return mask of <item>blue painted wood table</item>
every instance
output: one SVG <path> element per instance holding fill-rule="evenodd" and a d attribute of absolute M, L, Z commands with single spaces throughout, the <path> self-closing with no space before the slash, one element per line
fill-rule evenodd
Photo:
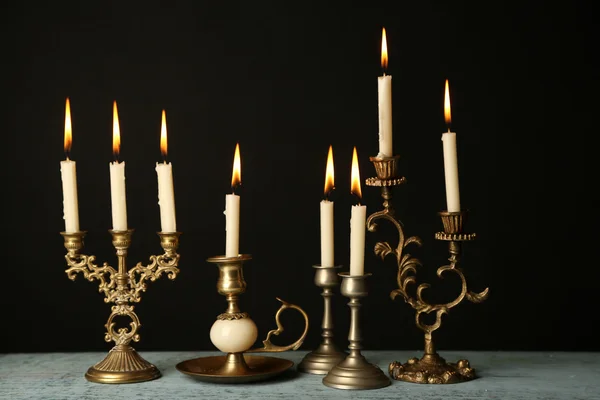
<path fill-rule="evenodd" d="M 220 384 L 200 382 L 176 370 L 175 365 L 181 361 L 204 356 L 221 354 L 213 352 L 139 352 L 143 357 L 156 365 L 164 375 L 159 379 L 142 383 L 115 385 L 89 383 L 83 376 L 88 367 L 104 357 L 106 353 L 50 353 L 0 354 L 0 399 L 12 400 L 25 399 L 74 400 L 127 399 L 131 400 L 152 399 L 263 399 L 402 399 L 512 399 L 517 400 L 558 399 L 563 400 L 600 399 L 600 353 L 554 352 L 440 352 L 441 356 L 451 362 L 466 357 L 475 369 L 479 378 L 469 382 L 447 385 L 427 385 L 393 381 L 389 387 L 373 390 L 340 390 L 322 385 L 322 376 L 299 373 L 294 368 L 307 351 L 298 351 L 268 355 L 290 359 L 296 364 L 284 374 L 272 380 L 245 384 Z M 389 361 L 401 361 L 420 356 L 422 352 L 402 351 L 364 351 L 363 355 L 371 362 L 380 366 L 386 374 Z"/>

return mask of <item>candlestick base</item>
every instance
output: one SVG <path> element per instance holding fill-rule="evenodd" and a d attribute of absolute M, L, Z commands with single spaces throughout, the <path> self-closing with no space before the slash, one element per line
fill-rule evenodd
<path fill-rule="evenodd" d="M 363 355 L 358 352 L 351 351 L 351 353 L 341 362 L 331 369 L 323 380 L 324 385 L 338 389 L 375 389 L 385 387 L 391 384 L 390 380 L 379 367 L 368 362 Z"/>
<path fill-rule="evenodd" d="M 112 348 L 107 356 L 101 361 L 88 369 L 85 378 L 89 381 L 97 383 L 105 383 L 116 384 L 133 383 L 147 381 L 159 378 L 161 374 L 158 368 L 141 357 L 131 346 L 125 345 L 118 345 Z"/>
<path fill-rule="evenodd" d="M 200 381 L 216 383 L 246 383 L 266 380 L 277 376 L 283 373 L 292 367 L 295 364 L 290 360 L 273 357 L 261 356 L 251 356 L 240 353 L 230 353 L 226 355 L 203 357 L 184 361 L 177 364 L 176 369 L 182 373 Z"/>
<path fill-rule="evenodd" d="M 301 372 L 320 375 L 325 375 L 345 358 L 347 354 L 343 352 L 333 343 L 325 344 L 327 343 L 321 343 L 318 348 L 307 354 L 302 360 L 297 369 Z"/>
<path fill-rule="evenodd" d="M 393 379 L 407 382 L 429 384 L 447 384 L 463 382 L 472 380 L 476 378 L 475 371 L 471 368 L 468 360 L 460 360 L 456 363 L 448 363 L 436 353 L 434 354 L 426 354 L 421 359 L 415 358 L 410 359 L 407 363 L 402 364 L 396 361 L 392 362 L 389 366 L 389 374 Z"/>

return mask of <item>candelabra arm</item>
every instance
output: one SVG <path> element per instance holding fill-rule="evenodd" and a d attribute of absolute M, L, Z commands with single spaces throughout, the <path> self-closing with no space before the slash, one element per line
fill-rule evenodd
<path fill-rule="evenodd" d="M 96 265 L 96 256 L 92 255 L 86 255 L 81 253 L 84 243 L 85 231 L 71 233 L 63 232 L 61 233 L 64 238 L 64 242 L 67 253 L 65 256 L 66 261 L 69 268 L 65 271 L 69 279 L 74 281 L 78 273 L 82 274 L 84 278 L 91 282 L 95 280 L 99 281 L 99 292 L 104 293 L 105 297 L 104 301 L 109 302 L 110 295 L 116 286 L 115 278 L 117 271 L 106 262 L 101 266 Z"/>
<path fill-rule="evenodd" d="M 148 280 L 152 282 L 158 279 L 165 273 L 170 280 L 174 280 L 179 272 L 177 265 L 181 256 L 176 252 L 178 244 L 177 238 L 180 233 L 165 233 L 161 232 L 157 234 L 161 237 L 161 244 L 165 252 L 161 255 L 153 255 L 149 257 L 150 261 L 149 265 L 144 265 L 140 262 L 128 272 L 129 282 L 131 289 L 131 301 L 138 302 L 141 300 L 141 293 L 146 291 L 147 287 L 146 282 Z"/>
<path fill-rule="evenodd" d="M 281 352 L 289 350 L 297 350 L 303 343 L 308 331 L 309 325 L 309 321 L 308 316 L 304 310 L 298 306 L 287 302 L 279 298 L 276 299 L 282 303 L 282 304 L 275 316 L 277 328 L 269 331 L 265 340 L 263 340 L 263 348 L 255 348 L 245 351 L 248 352 Z M 300 338 L 290 345 L 282 346 L 274 345 L 271 341 L 271 335 L 278 335 L 284 331 L 284 328 L 280 321 L 280 315 L 287 309 L 295 309 L 301 313 L 305 321 L 305 328 Z"/>

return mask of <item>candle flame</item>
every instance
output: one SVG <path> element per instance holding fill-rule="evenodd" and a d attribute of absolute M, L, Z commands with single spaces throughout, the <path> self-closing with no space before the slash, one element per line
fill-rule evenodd
<path fill-rule="evenodd" d="M 324 192 L 326 198 L 334 188 L 334 173 L 333 154 L 332 147 L 330 144 L 329 148 L 326 167 L 326 172 Z"/>
<path fill-rule="evenodd" d="M 120 153 L 120 134 L 119 121 L 116 100 L 113 103 L 113 155 L 117 161 Z"/>
<path fill-rule="evenodd" d="M 381 56 L 381 65 L 384 70 L 387 69 L 388 65 L 388 52 L 387 48 L 386 31 L 384 27 L 382 30 Z"/>
<path fill-rule="evenodd" d="M 232 189 L 234 189 L 241 184 L 241 163 L 240 156 L 239 143 L 236 144 L 233 166 L 232 179 L 231 183 Z"/>
<path fill-rule="evenodd" d="M 167 160 L 166 159 L 168 146 L 167 145 L 167 136 L 166 119 L 166 115 L 165 110 L 162 110 L 161 134 L 160 137 L 160 148 L 163 159 Z"/>
<path fill-rule="evenodd" d="M 450 129 L 451 119 L 451 108 L 450 104 L 449 85 L 448 81 L 446 78 L 445 84 L 445 88 L 444 109 L 444 113 L 446 125 L 448 126 L 448 129 Z"/>
<path fill-rule="evenodd" d="M 67 156 L 67 160 L 69 158 L 69 154 L 71 150 L 72 144 L 72 128 L 71 121 L 70 102 L 68 96 L 66 100 L 65 113 L 64 138 L 64 150 Z"/>
<path fill-rule="evenodd" d="M 360 175 L 358 161 L 357 152 L 356 147 L 354 147 L 352 159 L 351 178 L 351 193 L 355 195 L 360 199 L 362 199 L 362 194 L 360 180 Z"/>

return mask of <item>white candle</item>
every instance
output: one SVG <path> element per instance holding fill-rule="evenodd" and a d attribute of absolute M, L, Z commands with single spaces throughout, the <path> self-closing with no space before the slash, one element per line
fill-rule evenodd
<path fill-rule="evenodd" d="M 392 76 L 384 73 L 383 76 L 378 77 L 378 99 L 379 121 L 379 152 L 378 157 L 389 157 L 393 156 L 392 141 Z M 382 35 L 382 43 L 381 60 L 382 68 L 386 69 L 388 64 L 387 41 L 386 42 L 385 28 L 383 28 Z"/>
<path fill-rule="evenodd" d="M 224 213 L 226 216 L 226 257 L 235 257 L 239 256 L 239 231 L 240 209 L 240 197 L 234 193 L 226 195 L 226 208 Z M 239 148 L 239 144 L 236 144 L 235 154 L 234 158 L 232 178 L 232 189 L 241 184 L 241 164 Z"/>
<path fill-rule="evenodd" d="M 328 195 L 334 187 L 334 177 L 333 158 L 332 147 L 330 146 L 327 160 L 325 186 L 324 193 L 326 198 L 320 202 L 320 223 L 321 245 L 321 266 L 328 267 L 334 266 L 334 202 L 327 199 Z"/>
<path fill-rule="evenodd" d="M 162 163 L 156 163 L 156 169 L 158 184 L 158 203 L 160 208 L 161 228 L 161 232 L 176 232 L 175 204 L 174 199 L 174 194 L 172 170 L 172 164 L 166 162 L 167 148 L 167 141 L 166 118 L 165 112 L 163 109 L 162 114 L 160 145 L 162 155 L 166 160 Z"/>
<path fill-rule="evenodd" d="M 123 231 L 128 229 L 127 224 L 126 196 L 125 185 L 125 162 L 119 162 L 115 161 L 110 163 L 111 198 L 113 231 Z"/>
<path fill-rule="evenodd" d="M 366 220 L 366 206 L 362 205 L 353 205 L 351 212 L 351 241 L 350 245 L 351 249 L 350 260 L 350 275 L 364 275 L 364 258 L 365 242 Z"/>
<path fill-rule="evenodd" d="M 70 111 L 70 102 L 68 97 L 66 101 L 65 114 L 64 149 L 67 155 L 66 160 L 60 162 L 60 166 L 62 182 L 63 196 L 63 217 L 65 221 L 65 231 L 68 233 L 79 232 L 78 202 L 76 172 L 76 165 L 75 161 L 70 160 L 68 155 L 72 145 L 72 131 Z"/>
<path fill-rule="evenodd" d="M 123 231 L 128 229 L 127 224 L 126 194 L 125 185 L 125 162 L 119 162 L 119 160 L 109 163 L 110 171 L 111 193 L 112 221 L 113 225 L 113 230 L 118 231 Z M 120 151 L 120 132 L 116 100 L 113 105 L 113 152 L 116 159 Z"/>
<path fill-rule="evenodd" d="M 176 232 L 176 224 L 174 200 L 174 195 L 172 171 L 172 163 L 157 163 L 156 168 L 158 183 L 158 196 L 159 200 L 158 203 L 160 207 L 161 227 L 161 232 Z"/>
<path fill-rule="evenodd" d="M 449 131 L 442 134 L 443 150 L 444 164 L 445 180 L 447 207 L 447 211 L 452 212 L 457 212 L 461 209 L 460 204 L 459 181 L 456 142 L 456 133 L 450 131 L 451 115 L 450 106 L 449 89 L 448 82 L 446 79 L 444 109 L 446 123 Z"/>
<path fill-rule="evenodd" d="M 352 206 L 350 226 L 351 233 L 350 248 L 350 276 L 364 275 L 364 258 L 365 244 L 366 222 L 366 206 L 360 204 Z M 354 148 L 352 161 L 351 186 L 351 192 L 361 199 L 361 193 L 360 178 L 357 155 L 356 148 Z"/>
<path fill-rule="evenodd" d="M 225 211 L 226 219 L 226 257 L 237 257 L 239 254 L 239 228 L 240 206 L 240 196 L 233 194 L 226 194 L 226 207 Z"/>

